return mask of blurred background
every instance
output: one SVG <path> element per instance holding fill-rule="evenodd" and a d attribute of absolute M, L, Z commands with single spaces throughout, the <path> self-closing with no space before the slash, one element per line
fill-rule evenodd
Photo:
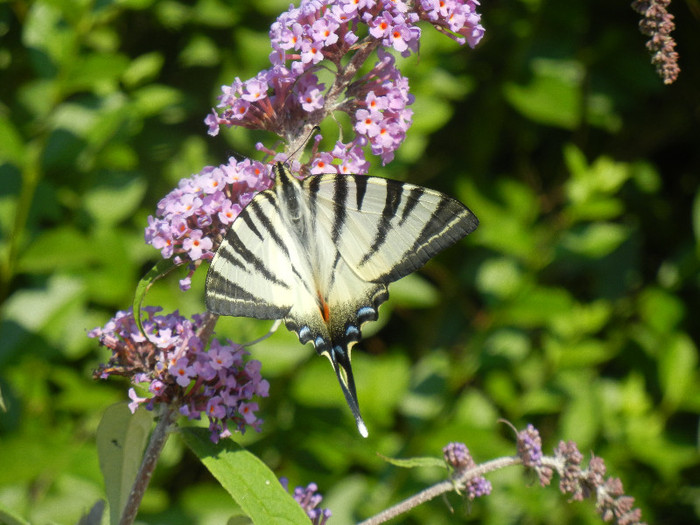
<path fill-rule="evenodd" d="M 400 469 L 377 457 L 438 456 L 449 441 L 464 441 L 478 462 L 514 453 L 514 434 L 499 418 L 540 428 L 546 454 L 561 440 L 574 440 L 588 460 L 591 452 L 606 459 L 609 474 L 620 478 L 649 523 L 688 524 L 700 519 L 700 493 L 698 336 L 700 332 L 700 81 L 698 0 L 672 3 L 682 72 L 677 83 L 666 87 L 655 74 L 629 2 L 561 2 L 531 0 L 482 3 L 486 37 L 476 50 L 465 49 L 425 25 L 420 55 L 401 62 L 416 97 L 414 124 L 395 161 L 384 168 L 376 162 L 372 173 L 440 189 L 464 201 L 482 221 L 478 231 L 390 289 L 392 297 L 353 354 L 358 393 L 371 437 L 360 439 L 329 364 L 284 329 L 251 350 L 271 384 L 270 397 L 261 401 L 262 432 L 234 436 L 293 486 L 317 482 L 336 524 L 354 523 L 441 479 L 440 469 Z M 147 217 L 179 180 L 234 155 L 262 159 L 252 146 L 260 139 L 273 146 L 273 137 L 236 128 L 208 138 L 203 122 L 222 86 L 268 67 L 267 29 L 289 1 L 159 0 L 22 0 L 0 3 L 0 383 L 6 409 L 0 416 L 0 505 L 34 523 L 73 523 L 104 494 L 95 447 L 95 429 L 107 405 L 126 399 L 127 383 L 92 381 L 92 371 L 109 356 L 85 333 L 130 306 L 137 281 L 161 256 L 142 240 Z M 525 524 L 600 523 L 591 502 L 568 503 L 555 485 L 544 490 L 518 467 L 492 474 L 493 495 L 468 505 L 456 495 L 425 504 L 398 522 L 437 525 L 450 523 Z M 176 436 L 170 440 L 142 506 L 141 521 L 151 524 L 220 524 L 236 513 L 236 506 Z M 150 290 L 145 302 L 189 315 L 203 311 L 203 267 L 187 293 L 180 292 L 174 273 Z M 242 319 L 221 319 L 216 333 L 242 343 L 266 333 L 271 323 Z M 323 131 L 333 140 L 334 123 Z"/>

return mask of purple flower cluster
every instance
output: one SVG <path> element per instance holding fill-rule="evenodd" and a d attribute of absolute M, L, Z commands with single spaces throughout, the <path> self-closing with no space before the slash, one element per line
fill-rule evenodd
<path fill-rule="evenodd" d="M 443 448 L 443 456 L 447 464 L 455 470 L 455 477 L 477 466 L 470 454 L 465 444 L 456 442 L 451 442 Z M 464 488 L 467 498 L 471 501 L 478 497 L 490 494 L 492 489 L 491 483 L 481 476 L 469 478 L 464 484 Z"/>
<path fill-rule="evenodd" d="M 314 483 L 310 483 L 306 488 L 299 486 L 295 488 L 293 495 L 294 499 L 298 502 L 311 520 L 312 525 L 324 525 L 333 513 L 328 509 L 322 509 L 318 508 L 323 498 L 318 491 L 318 486 Z M 280 478 L 280 482 L 287 491 L 288 489 L 288 480 L 285 478 Z"/>
<path fill-rule="evenodd" d="M 413 2 L 402 0 L 303 0 L 298 8 L 293 6 L 279 17 L 270 30 L 272 49 L 270 56 L 271 67 L 245 82 L 238 78 L 229 86 L 223 86 L 218 106 L 205 120 L 211 135 L 216 135 L 222 125 L 268 130 L 286 139 L 298 136 L 302 125 L 314 126 L 336 111 L 343 111 L 350 116 L 356 136 L 348 145 L 349 149 L 370 145 L 373 154 L 381 156 L 384 163 L 393 159 L 394 152 L 404 139 L 412 120 L 412 111 L 406 107 L 413 102 L 413 96 L 408 93 L 408 80 L 396 69 L 394 57 L 387 50 L 392 49 L 405 57 L 417 51 L 421 30 L 415 23 L 423 20 L 452 36 L 461 44 L 468 42 L 472 47 L 479 42 L 484 32 L 474 0 L 420 0 Z M 376 48 L 378 61 L 371 71 L 357 79 L 359 68 Z M 334 80 L 328 86 L 317 76 L 325 60 Z"/>
<path fill-rule="evenodd" d="M 366 161 L 362 149 L 358 146 L 354 144 L 345 144 L 340 141 L 337 142 L 334 148 L 331 152 L 323 152 L 317 153 L 317 147 L 318 141 L 316 141 L 312 152 L 312 160 L 309 164 L 308 168 L 310 174 L 336 173 L 345 174 L 367 173 L 370 163 Z M 317 139 L 322 138 L 317 135 Z"/>
<path fill-rule="evenodd" d="M 541 486 L 547 486 L 551 481 L 553 473 L 551 468 L 543 465 L 542 443 L 539 432 L 533 425 L 528 424 L 526 429 L 517 433 L 517 452 L 525 467 L 533 468 L 538 476 Z"/>
<path fill-rule="evenodd" d="M 206 167 L 198 174 L 180 181 L 179 185 L 158 203 L 156 217 L 149 216 L 145 236 L 145 241 L 160 250 L 163 258 L 168 259 L 174 256 L 176 264 L 211 258 L 227 229 L 243 208 L 259 190 L 268 189 L 272 184 L 268 168 L 261 163 L 248 160 L 237 162 L 234 158 L 230 158 L 228 163 L 217 167 Z M 181 282 L 181 288 L 188 289 L 191 274 Z"/>
<path fill-rule="evenodd" d="M 518 455 L 522 460 L 524 465 L 528 467 L 539 467 L 542 463 L 542 444 L 539 432 L 533 425 L 528 424 L 525 430 L 518 433 L 517 440 Z"/>
<path fill-rule="evenodd" d="M 667 0 L 636 0 L 631 3 L 633 9 L 644 16 L 639 25 L 641 32 L 650 37 L 646 44 L 647 49 L 652 53 L 652 63 L 666 85 L 675 82 L 680 72 L 680 68 L 678 64 L 679 54 L 675 51 L 676 43 L 671 34 L 675 29 L 674 16 L 668 12 L 667 8 L 671 2 Z"/>
<path fill-rule="evenodd" d="M 606 469 L 604 461 L 598 457 L 592 457 L 587 468 L 581 468 L 583 457 L 574 442 L 562 442 L 556 447 L 553 465 L 557 470 L 561 478 L 560 489 L 564 494 L 570 494 L 573 500 L 580 501 L 589 497 L 596 497 L 596 509 L 605 522 L 613 522 L 619 525 L 645 525 L 641 520 L 641 510 L 633 507 L 635 498 L 625 495 L 622 483 L 618 478 L 605 477 Z"/>
<path fill-rule="evenodd" d="M 157 403 L 176 404 L 180 413 L 192 419 L 199 419 L 204 413 L 209 419 L 213 442 L 230 435 L 228 424 L 232 423 L 243 433 L 248 425 L 258 431 L 262 422 L 256 415 L 258 404 L 250 401 L 255 395 L 264 397 L 268 395 L 269 383 L 260 376 L 261 362 L 253 360 L 245 362 L 243 347 L 228 341 L 226 345 L 213 338 L 208 352 L 204 350 L 205 344 L 198 333 L 207 321 L 208 315 L 195 315 L 191 321 L 175 313 L 163 316 L 154 315 L 161 308 L 149 307 L 144 309 L 148 314 L 142 325 L 146 336 L 139 331 L 131 311 L 121 311 L 102 328 L 96 328 L 89 332 L 89 337 L 99 338 L 101 344 L 113 351 L 108 364 L 95 372 L 95 376 L 104 379 L 112 375 L 122 375 L 130 378 L 133 384 L 146 384 L 150 397 L 140 397 L 132 386 L 129 393 L 132 402 L 128 405 L 133 413 L 141 403 L 151 410 Z"/>

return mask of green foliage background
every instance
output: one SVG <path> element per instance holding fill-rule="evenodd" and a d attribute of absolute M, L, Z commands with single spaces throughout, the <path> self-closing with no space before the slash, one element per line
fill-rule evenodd
<path fill-rule="evenodd" d="M 530 421 L 541 430 L 547 453 L 561 440 L 576 440 L 581 451 L 604 457 L 610 474 L 620 477 L 650 523 L 694 523 L 700 516 L 698 336 L 699 332 L 700 142 L 698 1 L 673 2 L 682 70 L 678 83 L 666 88 L 654 74 L 637 27 L 638 17 L 626 3 L 522 1 L 483 3 L 486 39 L 474 52 L 425 27 L 420 57 L 403 61 L 415 97 L 415 123 L 395 162 L 373 172 L 440 189 L 461 198 L 482 220 L 477 232 L 414 275 L 392 286 L 392 298 L 354 355 L 359 397 L 371 436 L 359 438 L 329 365 L 283 330 L 253 350 L 271 384 L 271 397 L 262 402 L 263 432 L 234 437 L 294 486 L 317 482 L 338 525 L 364 518 L 440 479 L 441 470 L 403 470 L 384 462 L 376 453 L 397 457 L 438 455 L 448 441 L 464 441 L 478 461 L 513 453 L 513 434 L 498 418 L 506 418 L 520 428 Z M 108 357 L 85 333 L 130 304 L 137 281 L 160 255 L 142 242 L 146 218 L 178 180 L 236 154 L 259 158 L 253 143 L 271 138 L 237 129 L 209 139 L 202 121 L 222 84 L 251 76 L 268 64 L 267 27 L 288 1 L 160 0 L 19 0 L 0 4 L 0 387 L 7 411 L 0 414 L 0 508 L 35 523 L 73 523 L 104 494 L 96 456 L 95 429 L 106 407 L 127 397 L 125 383 L 92 381 L 90 372 Z M 599 523 L 591 503 L 568 503 L 555 486 L 543 490 L 517 468 L 493 474 L 494 494 L 469 506 L 456 497 L 424 504 L 402 523 Z M 225 523 L 237 508 L 176 436 L 169 442 L 139 515 L 148 524 Z M 190 314 L 203 310 L 201 269 L 189 293 L 180 293 L 173 275 L 150 291 L 146 302 Z M 269 323 L 225 318 L 217 332 L 243 342 L 263 334 Z"/>

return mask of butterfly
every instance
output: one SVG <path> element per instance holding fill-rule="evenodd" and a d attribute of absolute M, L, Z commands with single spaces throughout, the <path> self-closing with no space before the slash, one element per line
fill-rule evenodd
<path fill-rule="evenodd" d="M 361 338 L 361 325 L 378 318 L 378 307 L 389 298 L 388 285 L 423 266 L 429 259 L 476 229 L 479 220 L 465 205 L 443 193 L 407 183 L 373 176 L 328 174 L 311 176 L 298 181 L 284 164 L 278 162 L 273 168 L 275 186 L 256 195 L 234 220 L 211 262 L 205 285 L 205 307 L 215 314 L 285 321 L 286 328 L 296 333 L 301 344 L 312 343 L 318 354 L 329 358 L 361 435 L 367 438 L 368 432 L 360 413 L 351 363 L 351 349 Z"/>

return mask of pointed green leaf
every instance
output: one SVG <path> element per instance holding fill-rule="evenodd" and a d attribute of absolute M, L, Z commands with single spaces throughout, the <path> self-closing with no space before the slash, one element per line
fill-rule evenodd
<path fill-rule="evenodd" d="M 147 187 L 145 179 L 130 173 L 107 173 L 102 176 L 99 184 L 95 186 L 84 194 L 83 199 L 84 206 L 95 220 L 109 226 L 119 223 L 135 213 L 146 191 Z"/>
<path fill-rule="evenodd" d="M 0 136 L 2 139 L 0 142 L 0 161 L 6 161 L 11 163 L 18 167 L 23 166 L 26 153 L 23 137 L 12 121 L 5 115 L 0 115 Z"/>
<path fill-rule="evenodd" d="M 173 259 L 163 259 L 158 262 L 139 282 L 137 286 L 132 307 L 136 323 L 141 333 L 145 335 L 144 332 L 141 319 L 141 306 L 146 294 L 148 290 L 155 281 L 166 275 L 178 266 Z"/>
<path fill-rule="evenodd" d="M 700 191 L 698 191 L 695 196 L 692 206 L 692 221 L 693 231 L 695 236 L 696 242 L 696 247 L 700 247 Z"/>
<path fill-rule="evenodd" d="M 1 503 L 0 504 L 0 523 L 7 525 L 31 525 L 30 522 L 24 519 L 18 515 L 13 511 Z"/>
<path fill-rule="evenodd" d="M 684 400 L 690 397 L 696 375 L 698 359 L 698 350 L 691 338 L 685 332 L 671 335 L 668 341 L 659 361 L 659 374 L 664 396 L 664 402 L 674 410 L 683 404 Z"/>
<path fill-rule="evenodd" d="M 81 516 L 80 520 L 77 525 L 101 525 L 103 521 L 102 518 L 104 513 L 105 505 L 105 500 L 100 500 L 95 503 L 91 509 Z"/>
<path fill-rule="evenodd" d="M 210 432 L 203 428 L 186 428 L 182 433 L 186 443 L 252 520 L 255 524 L 308 525 L 309 518 L 300 506 L 282 486 L 273 472 L 258 458 L 228 438 L 217 444 L 211 443 Z"/>
<path fill-rule="evenodd" d="M 153 421 L 153 413 L 141 408 L 132 415 L 125 401 L 111 406 L 106 410 L 97 430 L 97 444 L 100 467 L 104 478 L 106 495 L 110 506 L 110 523 L 115 524 L 119 522 L 121 512 L 126 502 L 142 460 L 143 454 Z"/>
<path fill-rule="evenodd" d="M 444 459 L 433 457 L 418 457 L 402 459 L 397 459 L 388 457 L 381 454 L 377 454 L 384 460 L 393 465 L 403 468 L 433 467 L 447 468 Z"/>

